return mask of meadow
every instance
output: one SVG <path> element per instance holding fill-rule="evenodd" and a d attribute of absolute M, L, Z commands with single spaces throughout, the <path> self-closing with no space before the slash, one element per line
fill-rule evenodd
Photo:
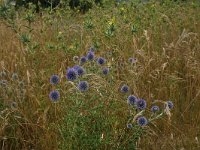
<path fill-rule="evenodd" d="M 16 11 L 14 7 L 0 7 L 0 150 L 56 150 L 60 149 L 67 150 L 119 149 L 158 150 L 200 150 L 200 28 L 200 2 L 196 0 L 183 2 L 170 0 L 162 1 L 153 0 L 147 3 L 134 2 L 116 4 L 105 0 L 102 6 L 95 5 L 88 12 L 83 13 L 78 10 L 72 10 L 67 6 L 60 7 L 53 9 L 45 9 L 36 14 L 32 5 L 27 9 L 22 7 Z M 157 112 L 151 111 L 154 104 L 161 109 Z M 141 101 L 133 104 L 129 96 Z M 146 116 L 147 122 L 143 117 L 143 122 L 139 122 L 138 117 Z M 82 72 L 75 71 L 77 67 L 81 67 Z"/>

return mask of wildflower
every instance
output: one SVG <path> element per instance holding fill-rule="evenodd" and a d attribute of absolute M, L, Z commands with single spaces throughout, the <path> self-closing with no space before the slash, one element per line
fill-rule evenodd
<path fill-rule="evenodd" d="M 17 73 L 13 73 L 12 76 L 12 80 L 17 80 L 18 78 L 18 77 Z"/>
<path fill-rule="evenodd" d="M 80 58 L 80 64 L 84 64 L 87 60 L 87 57 L 83 56 Z"/>
<path fill-rule="evenodd" d="M 5 87 L 7 86 L 8 82 L 7 80 L 0 80 L 0 86 Z"/>
<path fill-rule="evenodd" d="M 135 105 L 137 101 L 137 99 L 134 95 L 130 95 L 127 100 L 128 104 L 133 105 Z"/>
<path fill-rule="evenodd" d="M 15 110 L 16 108 L 17 110 L 17 106 L 18 106 L 16 102 L 12 101 L 10 105 L 11 109 Z"/>
<path fill-rule="evenodd" d="M 18 84 L 20 88 L 23 88 L 24 86 L 24 82 L 22 81 L 21 80 Z"/>
<path fill-rule="evenodd" d="M 127 85 L 123 85 L 121 88 L 121 92 L 123 93 L 127 93 L 129 91 L 129 87 Z"/>
<path fill-rule="evenodd" d="M 2 77 L 6 77 L 7 75 L 8 74 L 4 71 L 1 71 L 0 74 L 1 79 Z"/>
<path fill-rule="evenodd" d="M 158 106 L 155 105 L 151 107 L 151 111 L 154 113 L 158 112 L 160 109 Z"/>
<path fill-rule="evenodd" d="M 137 120 L 138 125 L 141 126 L 146 126 L 148 122 L 146 118 L 142 116 L 143 117 L 139 117 Z"/>
<path fill-rule="evenodd" d="M 52 75 L 50 79 L 50 83 L 53 85 L 55 85 L 59 83 L 59 76 L 57 75 Z"/>
<path fill-rule="evenodd" d="M 147 105 L 145 100 L 143 99 L 139 99 L 139 101 L 138 99 L 136 103 L 137 109 L 142 110 L 144 110 L 146 108 L 146 104 Z"/>
<path fill-rule="evenodd" d="M 94 52 L 95 50 L 95 48 L 94 47 L 90 47 L 89 51 L 90 51 Z"/>
<path fill-rule="evenodd" d="M 57 102 L 58 101 L 60 97 L 60 93 L 58 91 L 54 90 L 55 91 L 51 91 L 49 95 L 49 97 L 53 102 Z"/>
<path fill-rule="evenodd" d="M 169 108 L 169 109 L 173 109 L 174 105 L 173 105 L 172 101 L 168 101 L 166 102 Z"/>
<path fill-rule="evenodd" d="M 88 82 L 86 81 L 80 81 L 78 85 L 78 89 L 83 92 L 83 91 L 87 91 L 89 87 Z"/>
<path fill-rule="evenodd" d="M 87 55 L 87 59 L 89 60 L 93 60 L 95 55 L 94 56 L 94 52 L 93 51 L 89 51 Z"/>
<path fill-rule="evenodd" d="M 79 58 L 78 56 L 74 56 L 73 59 L 74 62 L 76 62 L 80 59 Z"/>
<path fill-rule="evenodd" d="M 73 68 L 69 68 L 67 71 L 66 78 L 71 81 L 72 81 L 76 80 L 78 75 L 76 70 Z"/>
<path fill-rule="evenodd" d="M 107 68 L 103 68 L 102 71 L 103 74 L 106 75 L 109 73 L 109 69 Z"/>
<path fill-rule="evenodd" d="M 78 76 L 82 76 L 85 72 L 85 70 L 81 67 L 77 65 L 73 67 L 77 72 Z"/>
<path fill-rule="evenodd" d="M 106 60 L 104 58 L 100 57 L 97 59 L 97 64 L 101 65 L 105 64 Z"/>
<path fill-rule="evenodd" d="M 131 123 L 128 123 L 127 126 L 127 128 L 131 129 L 133 126 Z"/>
<path fill-rule="evenodd" d="M 135 58 L 129 58 L 128 61 L 132 64 L 136 63 L 137 61 L 137 59 Z"/>

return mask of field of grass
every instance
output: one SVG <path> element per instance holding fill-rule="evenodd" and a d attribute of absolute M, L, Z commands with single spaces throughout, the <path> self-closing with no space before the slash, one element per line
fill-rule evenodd
<path fill-rule="evenodd" d="M 65 8 L 59 8 L 55 10 L 44 10 L 39 13 L 33 13 L 33 9 L 19 9 L 17 13 L 13 8 L 1 8 L 0 23 L 0 149 L 5 150 L 34 150 L 81 149 L 85 150 L 90 149 L 130 149 L 153 150 L 200 150 L 200 31 L 200 1 L 176 2 L 166 0 L 165 2 L 154 1 L 147 3 L 124 3 L 117 5 L 107 3 L 102 7 L 95 6 L 85 14 Z M 127 129 L 127 122 L 129 118 L 129 107 L 126 99 L 130 93 L 147 101 L 147 107 L 143 115 L 150 119 L 152 104 L 158 101 L 173 101 L 174 108 L 158 119 L 149 123 L 144 127 L 140 127 L 133 122 L 133 129 Z M 101 74 L 101 67 L 94 61 L 82 65 L 86 70 L 86 75 L 73 82 L 66 79 L 66 69 L 79 63 L 73 57 L 86 55 L 92 46 L 96 57 L 103 57 L 107 60 L 104 67 L 108 67 L 110 71 L 107 76 Z M 76 86 L 80 80 L 87 80 L 89 84 L 89 90 L 81 93 Z M 56 104 L 50 100 L 49 93 L 53 90 L 60 91 L 60 100 Z M 60 84 L 51 86 L 50 78 L 54 73 L 60 77 Z M 127 94 L 121 93 L 119 88 L 126 83 L 130 89 Z M 136 62 L 130 63 L 128 58 L 136 58 Z M 139 111 L 134 110 L 134 116 Z M 133 147 L 129 147 L 131 140 Z"/>

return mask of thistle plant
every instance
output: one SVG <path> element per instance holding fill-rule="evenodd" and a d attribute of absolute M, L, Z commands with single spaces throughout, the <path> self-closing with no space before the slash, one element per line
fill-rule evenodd
<path fill-rule="evenodd" d="M 107 65 L 108 60 L 101 56 L 95 54 L 94 50 L 90 49 L 86 55 L 86 57 L 81 55 L 79 61 L 76 60 L 74 66 L 69 67 L 66 71 L 66 87 L 64 91 L 61 87 L 59 89 L 50 91 L 49 97 L 52 102 L 57 102 L 62 104 L 62 108 L 66 113 L 58 127 L 63 141 L 60 145 L 61 149 L 114 149 L 112 148 L 121 149 L 136 149 L 138 140 L 148 131 L 148 124 L 168 113 L 173 107 L 172 101 L 162 102 L 164 107 L 160 107 L 154 103 L 149 112 L 149 105 L 145 99 L 136 96 L 132 94 L 131 87 L 126 83 L 120 85 L 116 79 L 115 74 Z M 51 84 L 56 87 L 60 78 L 56 75 L 53 75 L 50 79 Z M 131 63 L 135 60 L 132 57 Z M 112 80 L 112 82 L 108 81 Z"/>

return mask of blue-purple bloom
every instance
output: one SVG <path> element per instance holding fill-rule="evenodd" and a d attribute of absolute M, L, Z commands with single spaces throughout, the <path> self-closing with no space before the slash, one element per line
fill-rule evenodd
<path fill-rule="evenodd" d="M 140 110 L 144 110 L 145 109 L 147 105 L 145 100 L 143 99 L 138 99 L 136 103 L 137 109 Z"/>
<path fill-rule="evenodd" d="M 50 92 L 49 97 L 53 102 L 57 102 L 58 101 L 60 97 L 60 93 L 58 91 L 54 90 Z"/>
<path fill-rule="evenodd" d="M 80 58 L 80 64 L 82 64 L 86 63 L 87 59 L 87 57 L 83 56 Z"/>
<path fill-rule="evenodd" d="M 50 79 L 50 83 L 53 85 L 55 85 L 59 83 L 59 76 L 57 75 L 52 75 Z"/>
<path fill-rule="evenodd" d="M 137 99 L 134 95 L 130 95 L 127 100 L 127 103 L 130 105 L 135 105 L 137 101 Z"/>
<path fill-rule="evenodd" d="M 93 60 L 95 56 L 93 51 L 89 51 L 87 55 L 87 59 L 91 61 L 92 60 Z"/>
<path fill-rule="evenodd" d="M 88 82 L 86 81 L 80 81 L 78 85 L 78 89 L 82 92 L 87 91 L 89 87 Z"/>
<path fill-rule="evenodd" d="M 106 60 L 102 57 L 98 57 L 100 58 L 97 58 L 97 64 L 101 65 L 105 64 Z"/>
<path fill-rule="evenodd" d="M 129 91 L 129 87 L 127 85 L 123 85 L 121 88 L 121 92 L 123 93 L 127 93 Z"/>
<path fill-rule="evenodd" d="M 128 123 L 127 126 L 127 128 L 131 129 L 133 126 L 131 123 Z"/>
<path fill-rule="evenodd" d="M 109 73 L 109 68 L 103 68 L 102 71 L 103 74 L 106 75 Z"/>
<path fill-rule="evenodd" d="M 172 101 L 167 101 L 167 106 L 168 104 L 169 109 L 173 109 L 174 105 L 173 105 Z"/>
<path fill-rule="evenodd" d="M 148 122 L 146 118 L 142 116 L 143 117 L 139 117 L 137 120 L 138 125 L 141 126 L 146 126 Z"/>
<path fill-rule="evenodd" d="M 154 113 L 159 112 L 160 108 L 156 105 L 155 105 L 151 107 L 151 111 Z"/>
<path fill-rule="evenodd" d="M 78 75 L 77 71 L 73 68 L 71 68 L 67 69 L 67 71 L 66 78 L 71 81 L 73 81 L 77 79 Z"/>
<path fill-rule="evenodd" d="M 80 66 L 77 65 L 73 67 L 77 72 L 78 76 L 82 76 L 85 72 L 85 70 Z"/>

